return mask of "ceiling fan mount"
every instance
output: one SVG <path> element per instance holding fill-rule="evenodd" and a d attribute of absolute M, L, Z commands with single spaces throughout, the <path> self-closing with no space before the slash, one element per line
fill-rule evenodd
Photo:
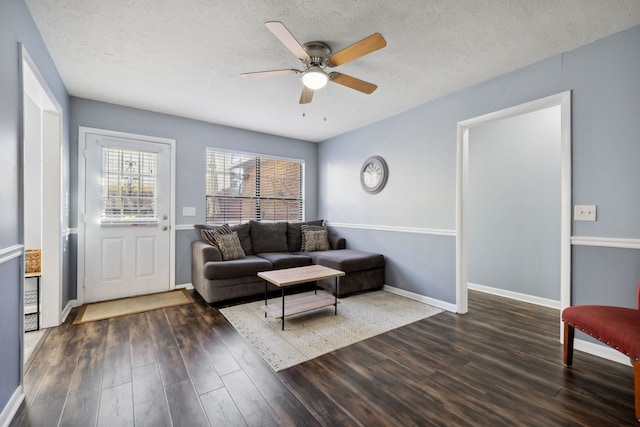
<path fill-rule="evenodd" d="M 320 41 L 312 41 L 304 44 L 303 47 L 309 56 L 309 60 L 302 62 L 309 66 L 313 66 L 326 67 L 328 63 L 331 54 L 331 50 L 329 46 L 325 43 Z"/>
<path fill-rule="evenodd" d="M 304 104 L 311 102 L 315 90 L 322 88 L 330 81 L 369 95 L 377 89 L 377 85 L 337 72 L 324 72 L 325 68 L 338 66 L 373 52 L 386 46 L 386 41 L 381 34 L 375 33 L 333 54 L 330 48 L 324 41 L 312 41 L 301 45 L 282 23 L 277 21 L 271 21 L 264 24 L 305 66 L 304 70 L 290 69 L 283 69 L 240 74 L 244 77 L 261 77 L 294 74 L 299 75 L 303 82 L 303 89 L 299 103 Z"/>

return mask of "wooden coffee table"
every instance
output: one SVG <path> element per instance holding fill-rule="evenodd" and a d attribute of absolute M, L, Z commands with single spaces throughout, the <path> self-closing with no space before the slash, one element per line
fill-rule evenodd
<path fill-rule="evenodd" d="M 338 293 L 338 277 L 346 275 L 343 271 L 338 270 L 318 265 L 307 266 L 261 272 L 257 273 L 259 277 L 265 280 L 265 305 L 261 307 L 265 312 L 265 318 L 268 314 L 273 317 L 282 319 L 282 330 L 284 330 L 284 317 L 334 305 L 335 307 L 335 315 L 337 315 Z M 285 302 L 285 287 L 329 278 L 335 278 L 336 282 L 335 290 L 335 294 L 331 296 L 323 292 L 318 294 L 316 289 L 313 295 L 298 298 Z M 268 305 L 268 299 L 267 294 L 268 282 L 281 288 L 281 293 L 282 305 Z"/>

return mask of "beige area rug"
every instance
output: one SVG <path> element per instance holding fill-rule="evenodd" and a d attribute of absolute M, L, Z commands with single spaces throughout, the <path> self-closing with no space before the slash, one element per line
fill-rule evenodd
<path fill-rule="evenodd" d="M 84 304 L 81 308 L 73 323 L 76 324 L 95 321 L 153 310 L 186 304 L 195 302 L 192 297 L 185 289 L 180 289 L 171 291 L 127 298 L 87 304 Z"/>
<path fill-rule="evenodd" d="M 265 318 L 261 307 L 265 301 L 256 302 L 220 309 L 223 314 L 253 348 L 276 372 L 365 339 L 428 317 L 444 311 L 435 307 L 384 291 L 375 291 L 356 295 L 341 299 L 338 305 L 338 316 L 334 315 L 334 306 L 285 318 L 285 331 L 281 331 L 281 320 L 269 317 Z M 269 299 L 269 304 L 280 304 L 280 298 Z M 303 293 L 286 297 L 287 300 L 307 295 Z"/>

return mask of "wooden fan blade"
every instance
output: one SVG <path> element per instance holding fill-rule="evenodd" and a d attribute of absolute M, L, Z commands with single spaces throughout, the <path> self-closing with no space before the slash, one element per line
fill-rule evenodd
<path fill-rule="evenodd" d="M 264 24 L 295 56 L 304 61 L 306 61 L 310 59 L 309 55 L 303 47 L 288 30 L 281 22 L 277 21 L 271 21 Z"/>
<path fill-rule="evenodd" d="M 303 86 L 303 91 L 302 91 L 299 103 L 302 104 L 307 104 L 311 102 L 314 94 L 314 90 L 310 89 L 305 86 Z"/>
<path fill-rule="evenodd" d="M 366 94 L 370 94 L 377 89 L 377 85 L 356 78 L 340 73 L 336 72 L 332 72 L 329 76 L 331 81 L 342 85 L 361 92 Z"/>
<path fill-rule="evenodd" d="M 299 70 L 293 69 L 281 69 L 279 70 L 275 70 L 255 72 L 246 73 L 242 73 L 241 76 L 247 78 L 266 77 L 282 75 L 286 75 L 299 73 Z"/>
<path fill-rule="evenodd" d="M 338 66 L 380 49 L 386 46 L 386 41 L 382 35 L 378 33 L 375 33 L 333 54 L 329 58 L 329 66 Z"/>

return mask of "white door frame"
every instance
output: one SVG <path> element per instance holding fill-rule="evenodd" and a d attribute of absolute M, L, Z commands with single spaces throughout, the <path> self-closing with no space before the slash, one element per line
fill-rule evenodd
<path fill-rule="evenodd" d="M 65 242 L 69 235 L 68 212 L 66 211 L 64 181 L 65 173 L 62 155 L 63 149 L 63 109 L 39 71 L 24 45 L 21 45 L 22 86 L 23 94 L 27 94 L 38 106 L 42 112 L 42 211 L 49 214 L 42 216 L 42 245 L 41 310 L 41 327 L 46 328 L 60 325 L 68 311 L 62 304 L 63 287 L 63 258 Z M 25 126 L 23 120 L 20 126 Z M 27 161 L 26 155 L 22 161 Z"/>
<path fill-rule="evenodd" d="M 464 228 L 465 220 L 463 216 L 465 203 L 468 199 L 469 129 L 492 122 L 555 106 L 560 106 L 561 116 L 561 180 L 560 239 L 560 304 L 562 309 L 570 305 L 571 291 L 571 91 L 566 91 L 561 93 L 459 122 L 457 128 L 457 185 L 456 218 L 457 225 L 456 242 L 456 309 L 459 314 L 468 312 L 468 249 L 467 234 Z"/>
<path fill-rule="evenodd" d="M 125 139 L 168 144 L 171 148 L 170 160 L 171 164 L 170 179 L 170 241 L 169 290 L 175 289 L 175 205 L 176 163 L 176 141 L 171 139 L 100 129 L 80 126 L 78 134 L 78 206 L 78 263 L 77 302 L 82 305 L 85 301 L 85 292 L 84 288 L 85 274 L 86 205 L 85 201 L 86 183 L 86 168 L 85 161 L 86 139 L 87 134 L 95 134 Z"/>

